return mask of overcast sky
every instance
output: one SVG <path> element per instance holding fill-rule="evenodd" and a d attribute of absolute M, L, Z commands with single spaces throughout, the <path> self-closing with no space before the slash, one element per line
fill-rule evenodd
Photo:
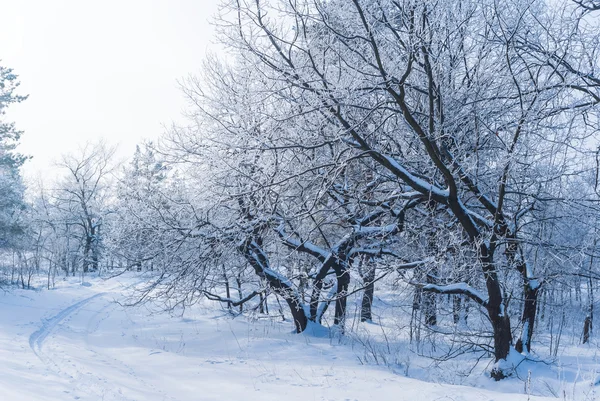
<path fill-rule="evenodd" d="M 120 145 L 119 156 L 129 155 L 143 138 L 156 138 L 171 121 L 180 120 L 185 101 L 177 85 L 177 80 L 198 71 L 207 49 L 213 48 L 213 29 L 208 20 L 216 13 L 217 0 L 0 0 L 0 64 L 14 69 L 21 81 L 20 94 L 30 94 L 26 102 L 8 108 L 8 117 L 17 123 L 18 128 L 25 131 L 19 151 L 34 157 L 25 167 L 25 176 L 32 177 L 41 172 L 47 179 L 57 174 L 51 165 L 64 152 L 74 152 L 81 144 L 101 138 Z"/>

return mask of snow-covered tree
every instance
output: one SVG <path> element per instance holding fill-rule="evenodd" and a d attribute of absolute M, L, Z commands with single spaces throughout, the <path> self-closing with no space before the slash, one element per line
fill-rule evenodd
<path fill-rule="evenodd" d="M 26 96 L 17 95 L 15 92 L 20 83 L 11 69 L 0 65 L 0 248 L 9 247 L 24 230 L 19 220 L 20 212 L 24 206 L 23 198 L 24 192 L 24 186 L 22 182 L 19 169 L 26 158 L 15 150 L 22 132 L 17 129 L 13 123 L 5 120 L 6 109 L 12 104 L 25 100 Z"/>
<path fill-rule="evenodd" d="M 531 224 L 536 206 L 559 201 L 558 188 L 593 162 L 588 149 L 597 142 L 595 126 L 599 100 L 597 71 L 598 37 L 572 18 L 568 5 L 547 4 L 542 1 L 516 1 L 500 6 L 495 2 L 436 3 L 409 1 L 296 2 L 292 4 L 275 0 L 262 2 L 232 2 L 224 7 L 220 23 L 225 45 L 241 56 L 236 66 L 240 76 L 223 70 L 220 82 L 248 80 L 253 87 L 244 86 L 217 100 L 217 114 L 227 110 L 225 118 L 214 118 L 220 128 L 239 135 L 231 145 L 260 160 L 244 173 L 259 200 L 247 199 L 240 210 L 248 210 L 246 222 L 257 221 L 245 248 L 255 269 L 267 267 L 262 243 L 265 215 L 255 211 L 272 190 L 271 182 L 286 182 L 305 175 L 307 169 L 326 170 L 329 181 L 352 159 L 368 158 L 396 180 L 396 193 L 411 194 L 437 212 L 448 215 L 446 235 L 463 259 L 453 270 L 471 269 L 470 282 L 456 281 L 465 274 L 454 274 L 429 282 L 413 282 L 421 291 L 467 296 L 480 307 L 491 323 L 494 353 L 498 366 L 493 376 L 504 377 L 502 363 L 513 349 L 509 295 L 519 287 L 522 301 L 521 333 L 515 346 L 520 351 L 529 352 L 543 272 L 532 265 L 530 241 L 524 228 Z M 332 158 L 323 158 L 316 149 L 334 148 Z M 300 170 L 282 170 L 296 163 Z M 277 276 L 279 288 L 288 282 Z M 191 92 L 203 95 L 201 85 Z"/>
<path fill-rule="evenodd" d="M 91 269 L 96 271 L 102 258 L 103 242 L 103 223 L 106 216 L 110 211 L 110 202 L 112 195 L 109 185 L 112 171 L 114 167 L 112 158 L 115 150 L 102 143 L 93 145 L 89 144 L 82 148 L 80 154 L 72 155 L 64 155 L 59 165 L 65 172 L 65 176 L 58 184 L 52 195 L 52 204 L 60 212 L 66 232 L 65 233 L 78 251 L 71 254 L 80 256 L 82 270 L 85 274 Z"/>

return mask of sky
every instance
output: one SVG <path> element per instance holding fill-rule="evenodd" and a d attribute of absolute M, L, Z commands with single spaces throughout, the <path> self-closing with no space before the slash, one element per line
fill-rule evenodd
<path fill-rule="evenodd" d="M 17 128 L 24 131 L 18 151 L 33 157 L 23 168 L 25 177 L 51 179 L 58 174 L 55 164 L 63 153 L 74 153 L 86 143 L 100 140 L 119 145 L 118 156 L 122 158 L 132 155 L 136 144 L 145 139 L 156 139 L 172 121 L 183 121 L 182 112 L 187 106 L 177 81 L 199 71 L 206 52 L 215 50 L 214 33 L 210 20 L 217 10 L 218 0 L 0 0 L 0 64 L 14 70 L 21 82 L 18 93 L 30 95 L 27 100 L 8 109 L 7 118 L 17 123 Z"/>

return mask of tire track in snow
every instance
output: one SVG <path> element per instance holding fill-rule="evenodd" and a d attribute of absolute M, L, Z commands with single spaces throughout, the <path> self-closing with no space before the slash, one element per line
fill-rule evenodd
<path fill-rule="evenodd" d="M 120 389 L 116 389 L 111 388 L 104 383 L 100 383 L 73 365 L 75 372 L 68 372 L 57 362 L 56 355 L 46 355 L 42 350 L 44 344 L 49 335 L 67 318 L 79 311 L 82 307 L 95 299 L 103 296 L 107 292 L 102 292 L 79 301 L 69 306 L 50 318 L 42 319 L 42 324 L 39 329 L 32 333 L 29 338 L 29 345 L 38 358 L 58 374 L 68 379 L 73 386 L 71 390 L 65 392 L 70 394 L 77 400 L 95 394 L 98 399 L 102 399 L 135 401 L 121 394 Z"/>
<path fill-rule="evenodd" d="M 116 358 L 108 353 L 104 353 L 96 351 L 89 341 L 90 334 L 96 333 L 99 329 L 101 324 L 108 319 L 112 312 L 117 308 L 117 303 L 110 302 L 97 310 L 94 314 L 90 316 L 87 324 L 85 334 L 88 344 L 91 344 L 85 349 L 94 354 L 105 366 L 114 371 L 120 371 L 127 375 L 138 384 L 139 389 L 130 386 L 130 390 L 137 391 L 141 389 L 150 389 L 155 394 L 160 396 L 163 401 L 176 401 L 178 400 L 157 387 L 152 383 L 139 376 L 135 368 L 123 360 Z M 130 322 L 135 324 L 127 312 L 126 314 Z M 106 380 L 103 377 L 96 375 L 97 380 Z"/>
<path fill-rule="evenodd" d="M 29 340 L 30 347 L 39 359 L 56 373 L 68 379 L 73 387 L 70 392 L 75 400 L 94 394 L 101 400 L 137 401 L 137 398 L 131 398 L 122 393 L 120 387 L 114 387 L 114 383 L 110 384 L 105 378 L 95 372 L 90 372 L 84 367 L 75 365 L 67 355 L 60 357 L 42 349 L 47 339 L 57 328 L 62 327 L 65 320 L 78 312 L 87 304 L 108 293 L 102 292 L 79 301 L 65 308 L 55 315 L 49 318 L 42 319 L 42 325 L 30 335 Z M 111 309 L 116 305 L 110 302 L 93 313 L 89 318 L 85 332 L 85 336 L 97 331 L 101 323 L 108 318 Z M 106 366 L 115 369 L 119 369 L 117 365 L 124 367 L 129 376 L 136 377 L 135 370 L 127 364 L 109 355 L 101 355 L 90 347 L 85 350 L 98 356 Z M 139 378 L 140 383 L 145 387 L 151 389 L 162 396 L 164 400 L 175 400 L 169 396 L 144 380 Z M 108 361 L 107 357 L 113 361 Z"/>
<path fill-rule="evenodd" d="M 38 357 L 43 361 L 41 353 L 42 347 L 45 340 L 58 324 L 74 312 L 76 311 L 84 305 L 96 298 L 97 298 L 106 294 L 103 292 L 84 299 L 64 309 L 49 319 L 45 319 L 39 329 L 31 334 L 29 338 L 29 343 L 30 347 Z"/>

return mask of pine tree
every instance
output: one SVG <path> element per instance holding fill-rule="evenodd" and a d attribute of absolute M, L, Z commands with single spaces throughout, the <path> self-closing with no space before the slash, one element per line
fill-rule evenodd
<path fill-rule="evenodd" d="M 26 96 L 21 96 L 14 93 L 19 84 L 17 77 L 10 68 L 0 66 L 0 248 L 5 248 L 11 246 L 19 235 L 23 233 L 23 228 L 19 221 L 19 211 L 25 207 L 23 198 L 24 188 L 19 169 L 27 158 L 15 151 L 22 132 L 16 129 L 15 124 L 5 120 L 6 108 L 13 103 L 18 103 L 26 99 Z"/>

